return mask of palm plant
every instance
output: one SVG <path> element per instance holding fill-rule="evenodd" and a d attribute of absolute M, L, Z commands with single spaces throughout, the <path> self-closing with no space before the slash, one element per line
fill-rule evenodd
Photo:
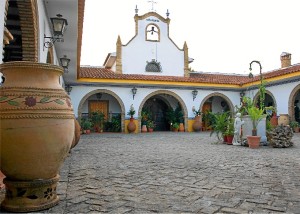
<path fill-rule="evenodd" d="M 257 126 L 259 122 L 263 119 L 264 115 L 264 109 L 257 108 L 256 106 L 251 106 L 253 107 L 248 108 L 248 113 L 250 117 L 250 118 L 252 121 L 252 127 L 253 125 L 252 134 L 253 136 L 257 136 Z"/>
<path fill-rule="evenodd" d="M 228 120 L 229 112 L 226 112 L 222 113 L 215 113 L 217 114 L 211 113 L 214 117 L 214 123 L 212 125 L 212 130 L 210 134 L 211 137 L 214 134 L 216 134 L 217 137 L 219 142 L 222 142 L 222 138 L 223 138 L 225 132 L 226 132 Z"/>

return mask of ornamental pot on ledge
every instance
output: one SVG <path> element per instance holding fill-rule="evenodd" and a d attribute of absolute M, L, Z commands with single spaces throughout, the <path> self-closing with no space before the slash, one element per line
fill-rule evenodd
<path fill-rule="evenodd" d="M 1 131 L 0 140 L 1 170 L 6 177 L 3 182 L 6 186 L 6 195 L 1 205 L 3 209 L 13 212 L 28 212 L 46 209 L 54 206 L 58 203 L 59 199 L 56 192 L 56 188 L 59 177 L 58 173 L 71 147 L 75 131 L 74 115 L 72 105 L 69 97 L 59 83 L 59 77 L 64 73 L 61 67 L 54 65 L 30 62 L 9 62 L 0 64 L 0 71 L 4 74 L 6 81 L 0 89 L 0 107 Z"/>

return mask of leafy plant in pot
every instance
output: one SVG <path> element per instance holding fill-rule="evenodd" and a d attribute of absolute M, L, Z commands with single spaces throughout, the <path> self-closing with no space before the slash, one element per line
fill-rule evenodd
<path fill-rule="evenodd" d="M 96 132 L 103 132 L 103 125 L 105 116 L 103 112 L 97 111 L 93 112 L 91 114 L 91 120 L 94 125 L 94 128 Z"/>
<path fill-rule="evenodd" d="M 155 126 L 155 125 L 154 121 L 150 120 L 148 120 L 147 123 L 148 132 L 153 132 L 153 130 Z"/>
<path fill-rule="evenodd" d="M 248 108 L 248 114 L 252 122 L 252 136 L 247 136 L 247 140 L 250 148 L 258 148 L 259 146 L 261 136 L 257 136 L 257 128 L 258 124 L 264 117 L 264 110 L 262 109 L 260 109 L 255 106 L 250 106 L 252 107 Z"/>
<path fill-rule="evenodd" d="M 227 137 L 227 143 L 228 145 L 232 145 L 232 143 L 234 135 L 234 120 L 231 118 L 230 117 L 227 121 L 227 127 L 225 133 L 225 134 Z"/>
<path fill-rule="evenodd" d="M 210 135 L 211 137 L 214 134 L 216 134 L 217 137 L 219 142 L 223 142 L 222 141 L 226 133 L 228 117 L 228 112 L 223 112 L 225 113 L 209 113 L 214 117 L 212 125 L 211 124 L 212 128 Z"/>
<path fill-rule="evenodd" d="M 298 133 L 299 131 L 299 123 L 296 121 L 291 121 L 290 124 L 291 129 L 292 128 L 295 133 Z"/>
<path fill-rule="evenodd" d="M 81 126 L 85 134 L 89 134 L 90 132 L 90 130 L 92 126 L 92 121 L 91 123 L 90 119 L 86 118 L 82 120 Z"/>

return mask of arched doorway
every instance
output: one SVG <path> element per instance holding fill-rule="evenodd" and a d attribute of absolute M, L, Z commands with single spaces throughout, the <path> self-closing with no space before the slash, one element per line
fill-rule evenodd
<path fill-rule="evenodd" d="M 267 107 L 273 106 L 276 109 L 277 106 L 275 97 L 273 95 L 270 91 L 266 90 L 265 93 L 264 106 Z M 260 106 L 260 97 L 259 93 L 256 93 L 256 94 L 253 99 L 255 105 Z"/>
<path fill-rule="evenodd" d="M 149 119 L 153 121 L 155 125 L 154 130 L 157 131 L 165 131 L 170 130 L 170 128 L 168 122 L 166 118 L 166 112 L 167 112 L 169 107 L 169 103 L 162 97 L 158 95 L 155 95 L 147 100 L 144 105 L 143 108 L 144 111 L 148 111 L 150 113 L 150 117 Z"/>
<path fill-rule="evenodd" d="M 150 112 L 151 117 L 149 118 L 155 122 L 156 126 L 157 127 L 153 130 L 160 131 L 169 131 L 170 129 L 170 124 L 167 117 L 168 111 L 172 110 L 175 111 L 176 109 L 180 109 L 182 113 L 182 121 L 184 125 L 184 129 L 187 131 L 188 130 L 187 117 L 187 110 L 186 106 L 181 98 L 175 93 L 170 91 L 164 90 L 158 90 L 146 96 L 142 102 L 139 108 L 139 129 L 141 130 L 142 122 L 141 118 L 144 110 Z"/>
<path fill-rule="evenodd" d="M 289 108 L 289 114 L 292 120 L 294 120 L 300 123 L 300 84 L 296 86 L 292 91 L 289 98 L 289 104 L 288 102 Z"/>
<path fill-rule="evenodd" d="M 124 104 L 119 96 L 113 92 L 108 90 L 103 89 L 99 89 L 90 92 L 83 97 L 80 102 L 78 108 L 78 120 L 80 121 L 84 118 L 89 118 L 92 112 L 98 111 L 103 113 L 105 118 L 105 122 L 104 131 L 113 132 L 125 132 L 125 126 L 124 122 L 125 118 L 125 108 Z"/>
<path fill-rule="evenodd" d="M 211 114 L 209 114 L 209 112 L 216 113 L 229 112 L 233 113 L 234 111 L 234 107 L 232 103 L 228 97 L 223 94 L 217 92 L 208 95 L 204 98 L 200 105 L 200 107 L 202 114 L 203 130 L 209 130 L 212 122 L 211 121 Z"/>

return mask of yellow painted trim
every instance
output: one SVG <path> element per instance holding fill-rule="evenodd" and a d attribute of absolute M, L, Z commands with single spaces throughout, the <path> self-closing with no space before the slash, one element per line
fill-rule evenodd
<path fill-rule="evenodd" d="M 272 82 L 284 79 L 300 76 L 300 71 L 296 72 L 295 72 L 288 74 L 282 75 L 275 77 L 264 79 L 265 81 L 269 83 Z M 260 79 L 259 81 L 251 82 L 252 83 L 247 83 L 241 86 L 244 87 L 246 87 L 244 88 L 255 85 L 259 85 L 260 83 Z"/>
<path fill-rule="evenodd" d="M 210 87 L 217 87 L 236 88 L 241 88 L 241 86 L 240 85 L 224 84 L 204 83 L 198 82 L 199 83 L 189 82 L 171 82 L 157 81 L 137 80 L 117 79 L 101 79 L 85 78 L 81 78 L 77 80 L 80 82 L 86 82 L 105 83 L 115 83 L 135 84 L 146 85 L 144 84 L 161 85 L 167 85 L 186 86 L 193 86 L 197 87 L 201 86 Z"/>

